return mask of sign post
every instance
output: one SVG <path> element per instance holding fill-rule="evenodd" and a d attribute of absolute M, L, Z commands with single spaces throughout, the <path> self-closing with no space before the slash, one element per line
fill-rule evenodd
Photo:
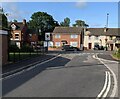
<path fill-rule="evenodd" d="M 50 33 L 45 33 L 45 40 L 47 43 L 47 52 L 48 50 L 50 38 Z"/>

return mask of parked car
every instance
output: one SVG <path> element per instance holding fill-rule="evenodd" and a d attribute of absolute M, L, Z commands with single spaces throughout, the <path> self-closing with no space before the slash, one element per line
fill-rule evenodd
<path fill-rule="evenodd" d="M 99 50 L 104 50 L 104 47 L 103 46 L 99 46 Z"/>
<path fill-rule="evenodd" d="M 74 47 L 70 45 L 64 45 L 63 47 L 62 45 L 62 50 L 67 51 L 79 51 L 80 49 L 76 47 Z"/>
<path fill-rule="evenodd" d="M 103 46 L 95 45 L 94 48 L 94 50 L 104 50 L 104 47 Z"/>
<path fill-rule="evenodd" d="M 93 47 L 94 50 L 99 50 L 99 45 L 94 45 L 94 49 Z"/>

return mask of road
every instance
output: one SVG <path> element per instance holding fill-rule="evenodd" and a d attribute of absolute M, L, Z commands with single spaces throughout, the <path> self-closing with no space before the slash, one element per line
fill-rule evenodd
<path fill-rule="evenodd" d="M 3 96 L 6 97 L 97 97 L 103 88 L 105 81 L 105 76 L 106 71 L 110 71 L 106 68 L 104 64 L 103 64 L 98 60 L 93 58 L 94 53 L 63 53 L 55 58 L 54 58 L 49 61 L 45 62 L 42 64 L 38 64 L 34 67 L 36 68 L 28 69 L 26 70 L 17 74 L 11 76 L 5 79 L 3 79 Z"/>

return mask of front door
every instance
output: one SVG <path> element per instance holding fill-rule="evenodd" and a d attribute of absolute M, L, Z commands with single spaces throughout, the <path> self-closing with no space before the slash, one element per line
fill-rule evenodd
<path fill-rule="evenodd" d="M 110 44 L 111 51 L 113 51 L 113 44 Z"/>
<path fill-rule="evenodd" d="M 88 49 L 91 49 L 92 47 L 92 43 L 89 43 L 88 45 Z"/>

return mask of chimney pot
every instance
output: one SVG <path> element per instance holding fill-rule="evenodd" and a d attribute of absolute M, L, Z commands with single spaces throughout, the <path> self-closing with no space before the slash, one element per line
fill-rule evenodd
<path fill-rule="evenodd" d="M 23 19 L 23 23 L 25 26 L 26 22 L 26 19 Z"/>

